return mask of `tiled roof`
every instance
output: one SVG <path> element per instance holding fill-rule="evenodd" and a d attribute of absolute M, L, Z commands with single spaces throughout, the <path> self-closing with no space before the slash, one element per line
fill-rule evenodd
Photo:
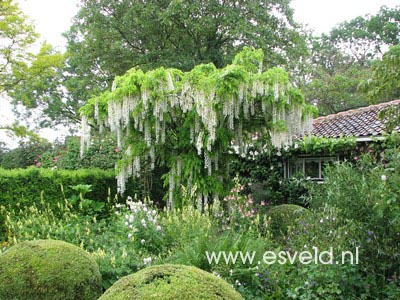
<path fill-rule="evenodd" d="M 400 99 L 392 101 L 351 110 L 346 111 L 318 118 L 313 120 L 313 126 L 312 135 L 320 137 L 327 137 L 336 138 L 342 136 L 369 137 L 381 135 L 385 130 L 385 124 L 378 117 L 379 112 L 383 109 L 393 105 L 400 106 Z M 396 128 L 398 131 L 399 127 Z"/>

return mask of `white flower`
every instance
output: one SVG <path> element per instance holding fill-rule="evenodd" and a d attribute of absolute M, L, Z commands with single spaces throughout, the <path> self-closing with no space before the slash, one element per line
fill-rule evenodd
<path fill-rule="evenodd" d="M 387 180 L 387 176 L 386 175 L 382 175 L 381 178 L 382 181 L 386 181 Z"/>
<path fill-rule="evenodd" d="M 128 221 L 130 222 L 128 223 L 132 223 L 134 220 L 134 216 L 132 215 L 130 216 Z"/>
<path fill-rule="evenodd" d="M 143 208 L 144 213 L 145 212 L 149 211 L 148 210 L 148 209 L 145 205 Z"/>
<path fill-rule="evenodd" d="M 145 242 L 145 240 L 143 238 L 141 241 L 141 244 L 144 244 Z"/>
<path fill-rule="evenodd" d="M 152 258 L 150 257 L 146 258 L 143 259 L 144 264 L 151 264 L 152 260 Z"/>
<path fill-rule="evenodd" d="M 297 149 L 299 148 L 299 146 L 296 142 L 296 144 L 294 144 L 294 148 Z"/>
<path fill-rule="evenodd" d="M 127 222 L 125 222 L 125 225 L 128 226 L 130 224 Z"/>
<path fill-rule="evenodd" d="M 161 231 L 162 229 L 160 225 L 157 225 L 156 228 L 157 231 Z"/>
<path fill-rule="evenodd" d="M 142 226 L 145 227 L 146 227 L 146 222 L 143 218 L 141 221 Z"/>
<path fill-rule="evenodd" d="M 132 238 L 132 234 L 130 232 L 128 235 L 129 240 L 130 239 Z"/>

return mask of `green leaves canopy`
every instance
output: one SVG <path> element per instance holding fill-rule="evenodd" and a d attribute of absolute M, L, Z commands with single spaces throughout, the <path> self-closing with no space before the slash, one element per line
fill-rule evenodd
<path fill-rule="evenodd" d="M 13 72 L 19 72 L 19 70 L 25 66 L 25 62 L 31 58 L 31 54 L 27 50 L 35 41 L 38 36 L 34 31 L 33 26 L 27 21 L 27 17 L 21 12 L 17 4 L 12 0 L 2 0 L 0 3 L 0 37 L 1 41 L 0 48 L 0 91 L 4 91 L 7 90 L 17 83 L 19 79 L 14 76 Z"/>

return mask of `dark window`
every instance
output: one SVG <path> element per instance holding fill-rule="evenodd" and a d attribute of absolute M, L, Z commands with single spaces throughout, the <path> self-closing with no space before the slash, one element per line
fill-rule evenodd
<path fill-rule="evenodd" d="M 323 171 L 326 165 L 330 165 L 337 161 L 339 157 L 300 157 L 298 158 L 292 159 L 287 162 L 286 170 L 285 174 L 286 178 L 289 178 L 301 175 L 308 179 L 315 180 L 323 180 Z"/>

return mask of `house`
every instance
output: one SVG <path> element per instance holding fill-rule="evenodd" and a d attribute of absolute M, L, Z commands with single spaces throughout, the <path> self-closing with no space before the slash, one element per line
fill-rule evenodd
<path fill-rule="evenodd" d="M 396 113 L 400 111 L 400 99 L 392 101 L 349 110 L 317 118 L 313 120 L 313 127 L 311 135 L 316 137 L 327 138 L 354 137 L 358 144 L 365 144 L 375 142 L 380 139 L 384 139 L 384 135 L 386 132 L 386 124 L 385 119 L 381 119 L 380 113 L 389 108 L 395 108 Z M 290 178 L 300 173 L 307 178 L 318 181 L 323 179 L 323 174 L 324 165 L 332 163 L 341 159 L 341 153 L 329 154 L 323 153 L 318 155 L 300 154 L 285 161 L 285 177 Z M 394 130 L 400 133 L 400 127 L 395 125 Z"/>

